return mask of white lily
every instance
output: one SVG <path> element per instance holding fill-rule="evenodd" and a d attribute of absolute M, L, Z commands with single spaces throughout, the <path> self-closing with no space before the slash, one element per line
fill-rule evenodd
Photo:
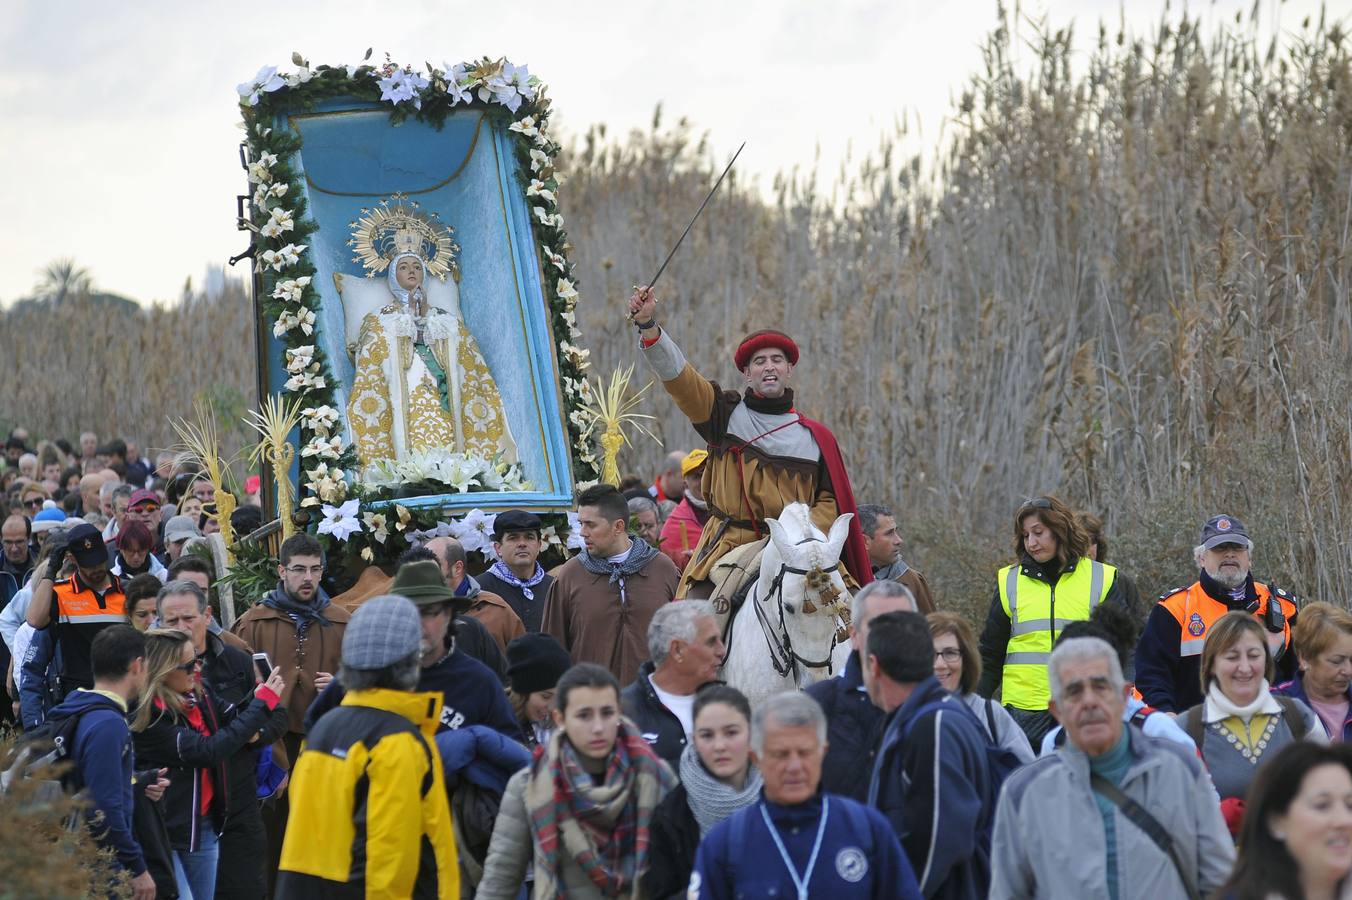
<path fill-rule="evenodd" d="M 252 80 L 239 84 L 236 89 L 242 105 L 255 106 L 260 98 L 261 93 L 269 93 L 277 90 L 286 85 L 285 79 L 277 74 L 276 66 L 263 66 Z"/>
<path fill-rule="evenodd" d="M 531 169 L 535 173 L 543 175 L 545 171 L 551 168 L 552 164 L 551 158 L 543 151 L 536 149 L 531 149 L 529 152 Z"/>
<path fill-rule="evenodd" d="M 534 206 L 532 209 L 538 221 L 544 226 L 556 228 L 560 227 L 562 223 L 562 217 L 558 214 L 550 214 L 544 207 Z"/>
<path fill-rule="evenodd" d="M 571 310 L 578 300 L 579 295 L 573 282 L 569 279 L 565 278 L 560 278 L 556 285 L 556 292 L 560 298 L 565 301 L 567 307 Z"/>
<path fill-rule="evenodd" d="M 537 127 L 536 119 L 532 116 L 526 116 L 514 122 L 508 126 L 509 130 L 516 132 L 528 137 L 533 137 L 540 133 Z"/>
<path fill-rule="evenodd" d="M 551 203 L 557 203 L 555 194 L 545 186 L 544 182 L 536 179 L 532 180 L 526 191 L 527 196 L 540 197 Z"/>

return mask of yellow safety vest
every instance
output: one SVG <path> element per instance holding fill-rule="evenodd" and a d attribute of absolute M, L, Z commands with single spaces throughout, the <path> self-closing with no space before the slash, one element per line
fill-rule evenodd
<path fill-rule="evenodd" d="M 997 575 L 1002 607 L 1010 619 L 1011 629 L 1003 668 L 1002 702 L 1019 709 L 1041 711 L 1047 709 L 1050 695 L 1047 667 L 1055 639 L 1067 624 L 1088 619 L 1092 609 L 1104 600 L 1115 579 L 1115 567 L 1082 558 L 1069 570 L 1061 574 L 1054 586 L 1022 573 L 1022 565 L 1006 566 Z"/>

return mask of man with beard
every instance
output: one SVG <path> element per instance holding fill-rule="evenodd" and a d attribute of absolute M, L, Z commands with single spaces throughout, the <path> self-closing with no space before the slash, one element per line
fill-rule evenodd
<path fill-rule="evenodd" d="M 1276 668 L 1275 684 L 1292 679 L 1296 669 L 1296 654 L 1291 651 L 1291 637 L 1299 607 L 1295 597 L 1282 589 L 1255 581 L 1250 571 L 1253 543 L 1242 523 L 1232 516 L 1219 515 L 1206 520 L 1194 556 L 1200 570 L 1199 579 L 1190 586 L 1165 593 L 1150 614 L 1135 653 L 1136 687 L 1148 705 L 1166 712 L 1178 713 L 1202 702 L 1200 659 L 1208 628 L 1219 618 L 1230 611 L 1244 611 L 1256 616 L 1264 626 Z"/>
<path fill-rule="evenodd" d="M 286 686 L 281 699 L 291 719 L 283 739 L 287 760 L 296 762 L 305 733 L 304 715 L 311 703 L 330 683 L 341 662 L 343 635 L 351 614 L 333 603 L 319 585 L 324 572 L 323 548 L 313 536 L 303 533 L 291 536 L 282 544 L 278 569 L 279 585 L 238 619 L 231 630 L 257 652 L 267 653 L 272 665 L 281 669 Z M 270 883 L 275 874 L 290 807 L 285 793 L 271 806 L 264 808 L 263 819 L 268 834 Z"/>

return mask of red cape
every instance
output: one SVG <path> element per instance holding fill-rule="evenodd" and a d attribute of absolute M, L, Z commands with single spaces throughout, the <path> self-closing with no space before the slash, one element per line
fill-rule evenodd
<path fill-rule="evenodd" d="M 861 587 L 873 581 L 871 562 L 866 550 L 857 507 L 847 472 L 835 437 L 825 425 L 798 413 L 800 422 L 811 431 L 820 449 L 838 507 L 838 513 L 853 513 L 849 526 L 849 533 L 841 554 L 841 560 Z"/>

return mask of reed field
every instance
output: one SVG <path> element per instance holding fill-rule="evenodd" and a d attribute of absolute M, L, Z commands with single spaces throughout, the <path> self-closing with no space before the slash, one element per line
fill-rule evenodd
<path fill-rule="evenodd" d="M 1103 29 L 1073 53 L 1071 35 L 1005 19 L 987 40 L 983 67 L 960 94 L 942 146 L 924 160 L 902 153 L 902 134 L 882 135 L 874 152 L 856 157 L 833 181 L 809 170 L 783 173 L 767 186 L 730 176 L 662 280 L 658 316 L 700 371 L 734 389 L 742 384 L 729 359 L 737 339 L 755 327 L 782 327 L 804 350 L 794 381 L 799 409 L 832 425 L 846 454 L 858 500 L 892 503 L 908 540 L 907 559 L 928 575 L 942 603 L 980 617 L 990 599 L 994 568 L 1011 557 L 1012 511 L 1024 497 L 1053 492 L 1107 520 L 1111 561 L 1133 576 L 1147 597 L 1195 578 L 1190 554 L 1203 518 L 1221 511 L 1241 518 L 1255 535 L 1255 574 L 1308 598 L 1352 603 L 1352 259 L 1352 69 L 1345 30 L 1316 21 L 1289 24 L 1279 43 L 1260 42 L 1248 17 L 1210 34 L 1175 16 L 1137 38 Z M 122 432 L 159 447 L 172 440 L 166 416 L 190 415 L 193 396 L 205 391 L 228 402 L 254 402 L 251 305 L 241 288 L 219 296 L 91 324 L 78 296 L 56 309 L 10 311 L 0 325 L 0 358 L 8 361 L 0 424 L 21 421 L 37 435 Z M 721 168 L 693 123 L 664 123 L 657 114 L 649 131 L 613 136 L 599 126 L 572 141 L 561 195 L 583 296 L 578 315 L 599 374 L 639 357 L 623 307 L 632 285 L 653 271 Z M 696 436 L 657 387 L 648 411 L 669 448 L 694 447 Z M 663 450 L 637 437 L 621 468 L 649 475 Z"/>

